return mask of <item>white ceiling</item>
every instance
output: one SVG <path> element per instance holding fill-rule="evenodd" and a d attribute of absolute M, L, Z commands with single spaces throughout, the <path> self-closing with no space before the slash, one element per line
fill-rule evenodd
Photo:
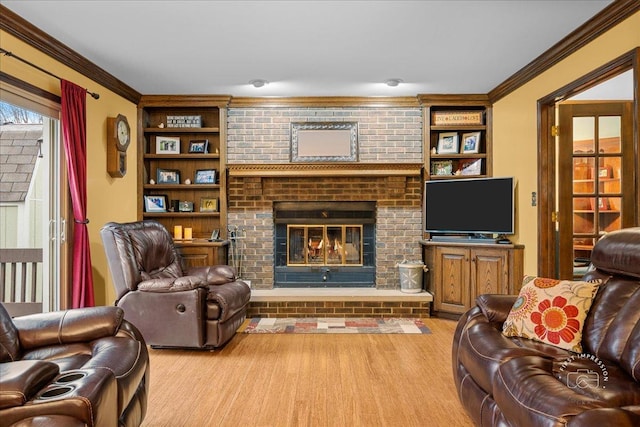
<path fill-rule="evenodd" d="M 532 0 L 378 1 L 277 1 L 41 0 L 0 0 L 2 4 L 142 94 L 224 94 L 240 96 L 412 96 L 422 93 L 487 93 L 610 4 L 611 0 Z M 259 89 L 247 84 L 252 79 L 266 79 L 271 83 Z M 404 83 L 394 88 L 382 84 L 388 78 L 401 78 Z"/>

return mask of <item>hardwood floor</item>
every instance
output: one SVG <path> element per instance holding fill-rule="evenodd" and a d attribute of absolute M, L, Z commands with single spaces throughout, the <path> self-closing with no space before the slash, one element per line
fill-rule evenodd
<path fill-rule="evenodd" d="M 423 335 L 379 334 L 238 334 L 221 350 L 210 352 L 165 350 L 150 350 L 151 364 L 150 389 L 145 427 L 170 426 L 430 426 L 464 427 L 473 425 L 458 401 L 451 370 L 451 344 L 455 323 L 449 319 L 423 319 L 433 334 Z"/>

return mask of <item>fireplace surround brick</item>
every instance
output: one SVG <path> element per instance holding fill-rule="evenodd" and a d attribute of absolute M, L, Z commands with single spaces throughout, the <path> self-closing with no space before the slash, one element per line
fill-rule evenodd
<path fill-rule="evenodd" d="M 419 240 L 422 236 L 421 202 L 422 176 L 377 175 L 373 176 L 335 176 L 320 174 L 316 176 L 230 176 L 228 180 L 228 225 L 246 232 L 242 277 L 251 281 L 253 289 L 273 289 L 274 271 L 274 246 L 273 203 L 279 201 L 375 201 L 377 206 L 376 229 L 376 289 L 398 289 L 400 284 L 397 264 L 405 259 L 421 260 Z M 358 123 L 358 164 L 376 163 L 409 164 L 423 163 L 422 138 L 422 113 L 420 107 L 368 107 L 364 108 L 336 107 L 318 108 L 292 107 L 229 108 L 227 119 L 227 157 L 229 166 L 247 164 L 290 164 L 290 127 L 292 122 L 314 122 L 346 121 Z M 344 307 L 336 309 L 351 311 L 396 310 L 395 314 L 400 314 L 400 307 L 368 307 Z M 264 310 L 288 310 L 295 307 L 274 307 Z M 329 310 L 336 307 L 316 307 Z"/>

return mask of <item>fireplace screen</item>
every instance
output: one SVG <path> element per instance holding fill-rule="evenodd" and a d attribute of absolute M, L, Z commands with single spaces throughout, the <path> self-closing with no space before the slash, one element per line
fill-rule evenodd
<path fill-rule="evenodd" d="M 363 229 L 362 225 L 287 225 L 287 265 L 291 266 L 310 265 L 363 265 L 362 252 L 362 237 Z"/>

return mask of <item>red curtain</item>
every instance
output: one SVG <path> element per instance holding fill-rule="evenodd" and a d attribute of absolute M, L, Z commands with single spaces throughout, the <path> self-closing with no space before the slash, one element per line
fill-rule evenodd
<path fill-rule="evenodd" d="M 86 90 L 66 80 L 61 80 L 62 133 L 68 169 L 70 191 L 73 210 L 74 222 L 72 268 L 72 308 L 95 306 L 89 238 L 87 225 L 89 221 L 86 217 L 87 200 L 86 191 Z"/>

